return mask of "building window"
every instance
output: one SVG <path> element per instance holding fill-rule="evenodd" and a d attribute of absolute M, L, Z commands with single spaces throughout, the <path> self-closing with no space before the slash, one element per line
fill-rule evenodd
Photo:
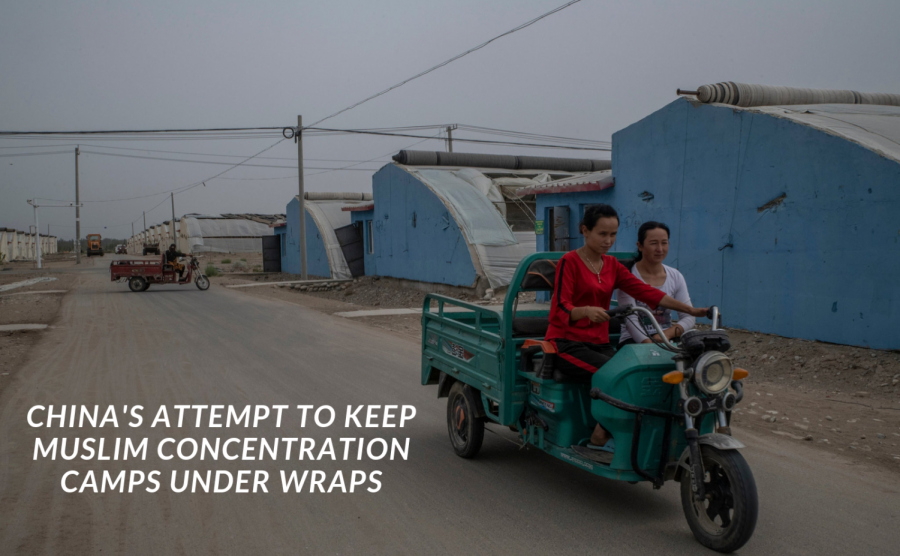
<path fill-rule="evenodd" d="M 370 254 L 374 254 L 373 224 L 373 220 L 366 220 L 366 236 L 367 252 Z"/>

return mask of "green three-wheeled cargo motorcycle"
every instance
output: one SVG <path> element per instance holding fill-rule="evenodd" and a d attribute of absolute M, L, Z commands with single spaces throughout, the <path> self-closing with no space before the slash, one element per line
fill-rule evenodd
<path fill-rule="evenodd" d="M 626 345 L 587 382 L 572 382 L 554 368 L 556 355 L 553 343 L 543 341 L 548 324 L 549 304 L 518 303 L 523 292 L 552 292 L 557 261 L 564 254 L 543 252 L 525 257 L 515 272 L 502 308 L 481 306 L 434 294 L 426 296 L 422 321 L 422 385 L 438 384 L 438 398 L 448 397 L 447 420 L 452 449 L 461 457 L 473 458 L 481 447 L 486 423 L 510 427 L 519 433 L 519 440 L 579 468 L 609 479 L 633 482 L 649 481 L 658 489 L 668 480 L 680 481 L 683 511 L 698 542 L 721 553 L 737 550 L 749 540 L 756 525 L 758 506 L 756 488 L 749 466 L 737 450 L 745 446 L 731 436 L 730 414 L 743 395 L 741 381 L 748 373 L 734 367 L 725 352 L 731 347 L 726 332 L 718 328 L 718 308 L 711 308 L 712 329 L 687 331 L 677 344 L 666 341 L 650 311 L 642 308 L 612 308 L 610 338 L 615 346 L 622 317 L 633 314 L 660 331 L 661 342 Z M 598 421 L 616 441 L 613 456 L 595 457 L 585 448 Z M 609 253 L 623 259 L 632 255 Z"/>

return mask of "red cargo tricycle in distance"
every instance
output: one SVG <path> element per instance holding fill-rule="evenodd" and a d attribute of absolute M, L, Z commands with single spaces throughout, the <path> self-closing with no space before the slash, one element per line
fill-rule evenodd
<path fill-rule="evenodd" d="M 180 285 L 189 284 L 192 280 L 198 289 L 204 291 L 208 289 L 210 285 L 208 277 L 201 273 L 198 260 L 195 256 L 190 256 L 190 261 L 186 266 L 184 280 L 179 280 L 177 272 L 165 263 L 165 254 L 158 260 L 123 260 L 113 261 L 110 266 L 111 281 L 127 281 L 131 291 L 136 292 L 146 291 L 153 284 L 176 284 Z"/>

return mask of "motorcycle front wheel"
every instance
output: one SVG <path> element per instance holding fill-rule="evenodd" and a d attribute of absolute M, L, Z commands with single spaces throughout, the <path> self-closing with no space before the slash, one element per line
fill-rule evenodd
<path fill-rule="evenodd" d="M 754 478 L 748 464 L 741 454 L 734 450 L 720 450 L 708 445 L 700 445 L 703 463 L 705 498 L 697 501 L 692 491 L 690 472 L 686 471 L 681 480 L 681 498 L 684 513 L 690 528 L 698 542 L 711 549 L 725 554 L 738 550 L 750 539 L 756 526 L 758 514 L 758 497 Z"/>
<path fill-rule="evenodd" d="M 204 275 L 200 274 L 194 283 L 199 290 L 204 291 L 208 289 L 210 285 L 209 279 Z"/>

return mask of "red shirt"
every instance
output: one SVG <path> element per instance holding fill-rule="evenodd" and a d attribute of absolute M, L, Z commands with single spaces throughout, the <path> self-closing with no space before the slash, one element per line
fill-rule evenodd
<path fill-rule="evenodd" d="M 598 307 L 608 310 L 614 290 L 620 289 L 634 298 L 647 304 L 651 309 L 655 309 L 666 294 L 637 278 L 613 256 L 602 255 L 603 266 L 600 272 L 600 280 L 575 251 L 570 251 L 559 260 L 556 272 L 556 281 L 552 298 L 546 340 L 567 340 L 597 344 L 609 344 L 609 322 L 593 323 L 587 317 L 570 323 L 570 315 L 573 308 L 588 306 Z"/>

